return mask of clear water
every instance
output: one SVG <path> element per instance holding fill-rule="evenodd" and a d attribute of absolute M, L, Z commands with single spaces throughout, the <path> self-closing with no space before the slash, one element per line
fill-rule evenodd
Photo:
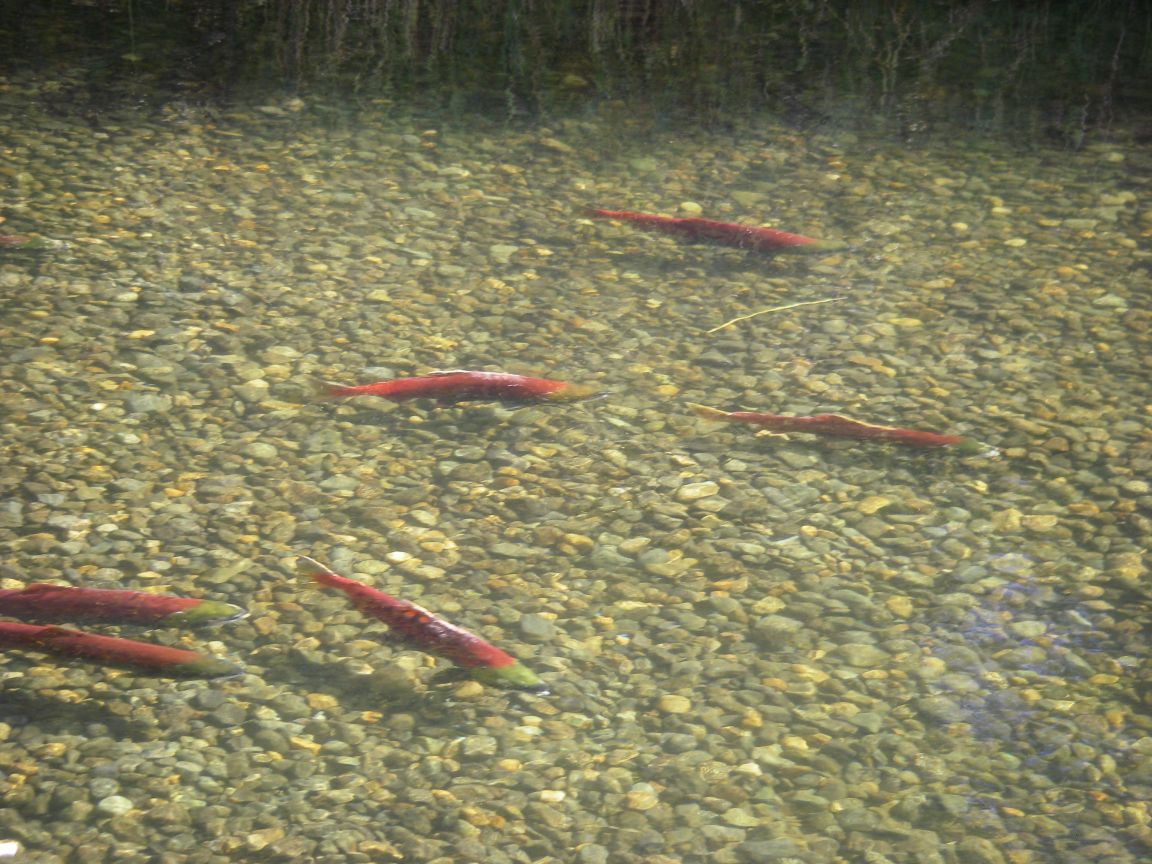
<path fill-rule="evenodd" d="M 1147 854 L 1152 747 L 1147 702 L 1149 391 L 1148 153 L 1118 138 L 1079 150 L 1021 151 L 960 133 L 908 142 L 750 121 L 723 133 L 677 130 L 611 109 L 531 127 L 407 114 L 385 104 L 349 111 L 304 101 L 219 111 L 185 108 L 84 117 L 46 110 L 32 86 L 3 92 L 3 232 L 51 238 L 50 250 L 0 250 L 4 324 L 3 587 L 39 581 L 172 591 L 245 605 L 252 617 L 211 631 L 125 633 L 217 654 L 245 664 L 246 676 L 222 682 L 172 681 L 12 651 L 0 663 L 1 838 L 19 842 L 22 861 L 957 862 L 1142 861 Z M 552 688 L 545 698 L 436 678 L 444 662 L 380 641 L 385 629 L 292 575 L 300 553 L 430 608 L 522 657 Z M 506 370 L 599 385 L 610 396 L 587 404 L 520 408 L 316 399 L 316 379 L 353 383 L 448 368 Z M 912 451 L 880 443 L 763 435 L 695 418 L 685 403 L 786 414 L 841 413 L 864 421 L 969 435 L 1000 455 Z M 585 217 L 589 206 L 754 223 L 842 242 L 839 251 L 771 257 L 672 239 Z"/>

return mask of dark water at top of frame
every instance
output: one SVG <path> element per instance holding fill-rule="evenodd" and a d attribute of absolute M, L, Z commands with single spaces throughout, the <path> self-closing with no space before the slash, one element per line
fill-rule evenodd
<path fill-rule="evenodd" d="M 49 249 L 0 249 L 3 314 L 3 588 L 36 580 L 186 593 L 245 605 L 252 617 L 211 631 L 111 631 L 218 654 L 244 664 L 246 676 L 225 682 L 178 682 L 10 650 L 0 664 L 0 836 L 19 842 L 22 862 L 158 861 L 821 862 L 1136 862 L 1148 856 L 1152 741 L 1148 702 L 1149 388 L 1149 153 L 1118 135 L 1078 150 L 1017 149 L 960 132 L 909 142 L 746 117 L 723 133 L 670 127 L 613 106 L 532 126 L 409 113 L 385 102 L 353 109 L 298 99 L 243 108 L 173 107 L 85 116 L 60 110 L 45 79 L 1 91 L 0 233 L 46 237 Z M 384 628 L 292 575 L 299 553 L 418 603 L 505 646 L 549 682 L 549 698 L 436 679 L 437 661 L 382 641 Z M 608 398 L 575 406 L 512 407 L 317 399 L 316 380 L 353 383 L 451 368 L 515 371 L 599 386 Z M 916 452 L 880 443 L 765 435 L 696 418 L 686 404 L 785 414 L 840 413 L 863 421 L 972 436 L 999 453 Z M 817 254 L 768 256 L 672 239 L 586 216 L 589 206 L 766 225 L 841 243 Z"/>

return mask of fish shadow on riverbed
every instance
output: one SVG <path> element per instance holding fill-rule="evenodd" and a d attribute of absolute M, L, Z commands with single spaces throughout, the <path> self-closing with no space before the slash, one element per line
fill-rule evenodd
<path fill-rule="evenodd" d="M 130 720 L 112 710 L 109 703 L 122 700 L 122 694 L 112 692 L 104 694 L 90 692 L 80 701 L 74 701 L 60 693 L 47 690 L 32 692 L 20 689 L 19 678 L 0 683 L 0 720 L 16 729 L 29 723 L 34 723 L 39 732 L 50 736 L 72 734 L 93 724 L 105 725 L 115 737 L 137 740 L 153 738 L 154 722 Z"/>
<path fill-rule="evenodd" d="M 435 672 L 423 682 L 412 678 L 407 672 L 383 660 L 373 664 L 373 672 L 366 674 L 353 671 L 337 661 L 321 662 L 300 652 L 291 650 L 268 664 L 260 673 L 265 683 L 286 685 L 298 693 L 311 692 L 324 693 L 338 700 L 342 712 L 362 712 L 434 714 L 442 709 L 445 697 L 450 691 L 446 679 L 441 683 L 441 676 L 449 676 L 450 669 Z"/>

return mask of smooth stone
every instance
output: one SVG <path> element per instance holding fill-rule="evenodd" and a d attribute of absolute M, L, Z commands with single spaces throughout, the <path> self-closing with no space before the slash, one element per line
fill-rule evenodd
<path fill-rule="evenodd" d="M 654 787 L 646 783 L 637 783 L 625 794 L 625 806 L 630 810 L 643 811 L 651 809 L 659 803 L 659 799 Z"/>
<path fill-rule="evenodd" d="M 499 749 L 499 742 L 495 737 L 487 735 L 474 735 L 465 737 L 461 745 L 461 754 L 466 757 L 490 756 L 496 754 Z"/>
<path fill-rule="evenodd" d="M 489 253 L 491 258 L 498 263 L 508 263 L 512 255 L 519 251 L 521 247 L 505 244 L 495 244 L 489 247 Z"/>
<path fill-rule="evenodd" d="M 860 712 L 848 720 L 854 725 L 874 734 L 878 732 L 884 726 L 884 716 L 875 712 Z"/>
<path fill-rule="evenodd" d="M 134 808 L 134 803 L 129 799 L 120 795 L 112 795 L 97 801 L 96 808 L 102 812 L 114 816 L 118 816 L 126 814 Z"/>
<path fill-rule="evenodd" d="M 259 402 L 267 397 L 269 390 L 269 383 L 263 379 L 253 379 L 234 386 L 232 389 L 238 397 L 244 401 L 254 403 Z"/>
<path fill-rule="evenodd" d="M 578 864 L 608 864 L 610 853 L 608 848 L 596 843 L 585 843 L 580 846 L 577 855 L 577 860 Z"/>
<path fill-rule="evenodd" d="M 754 622 L 752 626 L 752 638 L 768 647 L 782 647 L 792 641 L 806 626 L 804 622 L 782 615 L 770 614 Z"/>
<path fill-rule="evenodd" d="M 682 485 L 675 493 L 675 500 L 682 502 L 690 502 L 716 495 L 719 491 L 719 487 L 717 483 L 713 481 L 705 481 L 701 482 L 693 483 Z"/>
<path fill-rule="evenodd" d="M 492 555 L 507 558 L 531 558 L 536 556 L 540 550 L 534 548 L 504 541 L 500 541 L 492 545 L 489 550 Z"/>
<path fill-rule="evenodd" d="M 734 826 L 744 828 L 756 827 L 762 824 L 761 818 L 743 808 L 736 807 L 725 811 L 722 817 L 725 823 Z"/>
<path fill-rule="evenodd" d="M 688 698 L 675 694 L 666 694 L 660 698 L 658 705 L 661 711 L 668 714 L 682 714 L 690 712 L 692 708 L 692 703 Z"/>
<path fill-rule="evenodd" d="M 1044 622 L 1031 620 L 1029 621 L 1021 621 L 1008 624 L 1005 629 L 1011 634 L 1020 638 L 1027 639 L 1035 639 L 1044 635 L 1047 631 L 1047 626 Z"/>
<path fill-rule="evenodd" d="M 556 637 L 556 627 L 552 621 L 536 613 L 524 613 L 518 623 L 521 636 L 528 642 L 539 643 L 551 641 Z"/>
<path fill-rule="evenodd" d="M 244 447 L 244 453 L 249 456 L 258 461 L 266 462 L 275 460 L 279 454 L 278 449 L 273 445 L 263 442 L 253 442 Z"/>
<path fill-rule="evenodd" d="M 154 393 L 141 393 L 129 395 L 124 401 L 125 409 L 128 413 L 168 412 L 171 408 L 173 403 L 172 397 L 164 394 Z"/>
<path fill-rule="evenodd" d="M 920 713 L 927 719 L 944 725 L 969 720 L 971 714 L 953 700 L 945 696 L 929 696 L 918 700 L 917 705 Z"/>
<path fill-rule="evenodd" d="M 1004 864 L 1005 859 L 1002 853 L 994 843 L 986 838 L 974 837 L 966 837 L 958 842 L 955 847 L 956 858 L 959 864 Z"/>
<path fill-rule="evenodd" d="M 833 652 L 845 661 L 848 665 L 858 667 L 875 668 L 887 664 L 891 659 L 888 652 L 870 645 L 852 643 L 838 646 Z"/>

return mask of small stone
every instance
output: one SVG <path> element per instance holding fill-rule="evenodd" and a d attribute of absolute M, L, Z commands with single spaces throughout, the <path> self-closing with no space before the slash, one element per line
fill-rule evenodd
<path fill-rule="evenodd" d="M 488 735 L 472 735 L 464 738 L 461 747 L 461 755 L 465 757 L 479 757 L 496 755 L 499 743 L 495 737 Z"/>
<path fill-rule="evenodd" d="M 889 506 L 894 502 L 890 499 L 883 496 L 868 496 L 857 503 L 857 510 L 862 513 L 868 515 L 872 515 L 884 508 Z"/>
<path fill-rule="evenodd" d="M 163 394 L 148 392 L 129 395 L 125 400 L 125 410 L 130 413 L 168 412 L 172 406 L 172 397 Z"/>
<path fill-rule="evenodd" d="M 1023 515 L 1020 511 L 1013 508 L 1008 508 L 991 514 L 990 521 L 994 529 L 1001 532 L 1015 532 L 1021 529 Z"/>
<path fill-rule="evenodd" d="M 719 488 L 718 484 L 712 481 L 704 481 L 702 482 L 692 483 L 686 484 L 678 489 L 675 494 L 676 500 L 682 502 L 689 502 L 713 496 L 719 493 Z"/>
<path fill-rule="evenodd" d="M 1041 621 L 1030 620 L 1015 622 L 1007 625 L 1006 630 L 1013 635 L 1022 639 L 1036 639 L 1044 635 L 1047 631 L 1047 625 Z"/>
<path fill-rule="evenodd" d="M 492 259 L 498 263 L 508 263 L 513 255 L 519 251 L 520 247 L 506 244 L 495 244 L 489 247 L 489 254 Z"/>
<path fill-rule="evenodd" d="M 885 607 L 894 615 L 900 618 L 910 618 L 914 612 L 914 605 L 911 599 L 905 596 L 898 595 L 888 597 L 884 602 Z"/>
<path fill-rule="evenodd" d="M 869 732 L 874 734 L 880 731 L 884 724 L 884 718 L 881 714 L 874 712 L 860 712 L 854 716 L 849 720 L 852 724 Z"/>
<path fill-rule="evenodd" d="M 723 821 L 730 825 L 738 827 L 755 827 L 761 824 L 763 820 L 752 813 L 742 808 L 735 807 L 725 811 L 722 817 Z"/>
<path fill-rule="evenodd" d="M 886 664 L 890 659 L 890 654 L 874 646 L 863 644 L 849 643 L 834 649 L 835 653 L 845 661 L 848 665 L 865 668 L 875 668 Z"/>
<path fill-rule="evenodd" d="M 284 838 L 285 832 L 283 828 L 277 826 L 257 830 L 248 834 L 245 838 L 245 843 L 248 849 L 252 851 L 260 851 L 275 842 Z"/>
<path fill-rule="evenodd" d="M 509 542 L 502 541 L 493 544 L 490 550 L 491 554 L 499 557 L 510 558 L 529 558 L 534 557 L 538 552 L 532 548 Z"/>
<path fill-rule="evenodd" d="M 675 694 L 666 694 L 660 698 L 658 705 L 661 711 L 668 714 L 683 714 L 691 711 L 692 705 L 691 701 L 685 697 Z"/>
<path fill-rule="evenodd" d="M 969 720 L 969 715 L 961 706 L 951 699 L 945 696 L 929 696 L 919 700 L 917 706 L 920 712 L 925 718 L 944 725 Z"/>
<path fill-rule="evenodd" d="M 651 809 L 659 803 L 658 795 L 650 784 L 644 783 L 638 783 L 629 790 L 625 797 L 625 805 L 629 810 L 643 811 Z"/>
<path fill-rule="evenodd" d="M 1004 864 L 1005 860 L 1004 856 L 993 842 L 987 839 L 978 837 L 966 837 L 958 842 L 955 847 L 955 855 L 959 864 Z"/>
<path fill-rule="evenodd" d="M 97 801 L 96 808 L 102 812 L 114 816 L 118 816 L 126 814 L 134 808 L 133 802 L 129 799 L 120 795 L 112 795 Z"/>
<path fill-rule="evenodd" d="M 679 204 L 679 209 L 683 212 L 692 216 L 698 216 L 703 213 L 703 208 L 699 203 L 692 201 L 686 201 Z"/>
<path fill-rule="evenodd" d="M 524 613 L 518 623 L 520 632 L 525 641 L 535 643 L 541 643 L 553 640 L 556 635 L 556 628 L 552 621 L 536 613 Z"/>
<path fill-rule="evenodd" d="M 253 442 L 244 447 L 244 453 L 257 461 L 268 462 L 275 460 L 279 454 L 278 449 L 273 445 L 263 442 Z"/>
<path fill-rule="evenodd" d="M 596 843 L 584 843 L 579 848 L 577 855 L 577 860 L 578 864 L 606 864 L 609 860 L 609 852 L 608 848 Z"/>
<path fill-rule="evenodd" d="M 474 701 L 483 698 L 486 694 L 485 688 L 480 682 L 473 680 L 466 680 L 461 682 L 454 688 L 453 693 L 454 698 L 463 701 Z"/>
<path fill-rule="evenodd" d="M 266 380 L 258 378 L 244 382 L 233 387 L 233 390 L 239 398 L 246 402 L 257 403 L 261 401 L 267 397 L 269 390 L 269 385 Z"/>
<path fill-rule="evenodd" d="M 1024 528 L 1031 531 L 1042 533 L 1050 531 L 1056 527 L 1059 521 L 1057 516 L 1052 514 L 1031 514 L 1022 516 L 1021 523 Z"/>

